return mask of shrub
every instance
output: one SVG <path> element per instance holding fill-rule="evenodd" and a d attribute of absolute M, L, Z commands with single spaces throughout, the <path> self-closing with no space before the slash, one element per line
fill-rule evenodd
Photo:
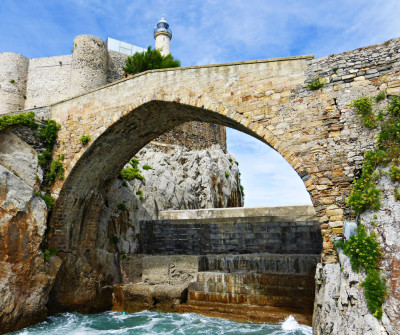
<path fill-rule="evenodd" d="M 45 262 L 49 262 L 51 258 L 52 255 L 58 255 L 58 251 L 57 248 L 53 247 L 49 247 L 51 248 L 45 249 L 43 250 L 44 258 Z"/>
<path fill-rule="evenodd" d="M 40 138 L 47 147 L 50 152 L 52 151 L 55 144 L 57 140 L 57 133 L 61 126 L 58 124 L 53 120 L 48 120 L 44 126 L 40 129 L 39 136 Z"/>
<path fill-rule="evenodd" d="M 392 166 L 389 171 L 389 176 L 390 174 L 391 179 L 393 182 L 398 181 L 400 181 L 400 168 L 395 166 Z"/>
<path fill-rule="evenodd" d="M 230 177 L 230 175 L 226 170 L 225 172 L 225 177 L 228 178 Z"/>
<path fill-rule="evenodd" d="M 368 307 L 370 311 L 376 318 L 381 319 L 382 317 L 382 305 L 384 301 L 387 294 L 386 283 L 385 279 L 381 277 L 381 276 L 376 270 L 368 273 L 367 277 L 365 279 L 361 285 L 364 289 Z"/>
<path fill-rule="evenodd" d="M 364 268 L 367 273 L 377 268 L 381 255 L 380 251 L 380 247 L 378 243 L 375 238 L 375 234 L 368 235 L 364 226 L 360 224 L 357 228 L 357 235 L 352 235 L 349 239 L 344 245 L 343 250 L 346 255 L 349 256 L 351 262 L 352 268 L 355 272 L 359 272 L 361 268 Z"/>
<path fill-rule="evenodd" d="M 375 98 L 375 101 L 378 102 L 385 99 L 386 97 L 386 92 L 384 91 L 380 91 Z"/>
<path fill-rule="evenodd" d="M 143 192 L 140 188 L 136 193 L 136 195 L 138 195 L 140 200 L 144 199 L 143 198 Z"/>
<path fill-rule="evenodd" d="M 50 209 L 54 206 L 55 203 L 52 197 L 51 196 L 51 195 L 46 194 L 44 195 L 40 195 L 40 196 L 44 201 L 47 207 Z"/>
<path fill-rule="evenodd" d="M 145 180 L 145 177 L 140 173 L 139 169 L 131 168 L 125 168 L 120 172 L 120 176 L 121 178 L 129 181 L 134 179 Z"/>
<path fill-rule="evenodd" d="M 398 96 L 396 96 L 391 99 L 389 104 L 387 108 L 387 109 L 391 115 L 396 116 L 400 116 L 400 97 Z"/>
<path fill-rule="evenodd" d="M 64 171 L 65 171 L 60 160 L 55 160 L 51 163 L 50 167 L 50 171 L 46 174 L 46 178 L 49 184 L 51 185 L 56 179 L 57 178 L 61 180 L 64 178 Z"/>
<path fill-rule="evenodd" d="M 146 51 L 141 53 L 138 52 L 133 55 L 128 57 L 126 61 L 126 66 L 122 68 L 126 73 L 135 74 L 143 72 L 149 70 L 167 68 L 180 67 L 180 61 L 176 59 L 170 54 L 166 56 L 161 55 L 160 51 L 156 49 L 151 49 L 150 45 Z"/>
<path fill-rule="evenodd" d="M 394 188 L 394 197 L 396 201 L 400 201 L 400 194 L 398 188 Z"/>
<path fill-rule="evenodd" d="M 11 126 L 24 125 L 29 127 L 33 129 L 37 129 L 38 125 L 35 120 L 35 116 L 34 112 L 28 112 L 26 113 L 22 113 L 15 115 L 4 115 L 0 117 L 0 130 L 5 130 L 11 127 Z"/>
<path fill-rule="evenodd" d="M 371 129 L 376 127 L 376 120 L 372 107 L 372 99 L 369 97 L 362 96 L 352 101 L 351 105 L 350 103 L 350 107 L 354 108 L 356 111 L 357 115 L 361 117 L 362 118 L 362 122 L 364 126 Z"/>
<path fill-rule="evenodd" d="M 38 156 L 38 163 L 43 167 L 47 166 L 51 160 L 51 152 L 49 150 L 45 150 L 40 154 Z"/>
<path fill-rule="evenodd" d="M 368 235 L 363 225 L 359 225 L 357 228 L 357 235 L 352 236 L 345 244 L 342 239 L 340 242 L 335 243 L 335 247 L 342 248 L 344 253 L 349 256 L 352 268 L 355 272 L 359 272 L 362 267 L 367 272 L 367 276 L 362 284 L 361 284 L 364 289 L 365 295 L 370 312 L 379 320 L 382 316 L 382 306 L 387 292 L 385 279 L 381 277 L 377 269 L 381 254 L 379 245 L 375 238 L 375 234 Z"/>
<path fill-rule="evenodd" d="M 120 205 L 119 203 L 117 207 L 119 211 L 120 210 L 123 211 L 121 210 L 126 210 L 126 205 L 122 203 L 120 203 Z"/>
<path fill-rule="evenodd" d="M 132 168 L 125 168 L 120 172 L 120 176 L 121 178 L 129 181 L 129 180 L 138 179 L 144 181 L 145 179 L 145 177 L 140 173 L 140 169 L 138 168 L 139 160 L 135 158 L 132 158 L 129 163 L 131 164 Z"/>
<path fill-rule="evenodd" d="M 147 164 L 145 164 L 144 166 L 143 164 L 143 168 L 142 166 L 143 170 L 149 170 L 153 168 L 149 165 Z"/>
<path fill-rule="evenodd" d="M 79 140 L 80 141 L 82 145 L 86 145 L 90 140 L 91 139 L 90 136 L 84 135 L 80 137 Z"/>
<path fill-rule="evenodd" d="M 9 82 L 13 84 L 16 82 L 14 79 L 11 79 Z"/>
<path fill-rule="evenodd" d="M 310 81 L 307 86 L 310 90 L 316 90 L 323 87 L 326 83 L 319 77 L 317 78 L 315 78 Z"/>
<path fill-rule="evenodd" d="M 117 244 L 119 241 L 119 237 L 115 235 L 113 237 L 112 235 L 111 241 L 113 244 Z"/>

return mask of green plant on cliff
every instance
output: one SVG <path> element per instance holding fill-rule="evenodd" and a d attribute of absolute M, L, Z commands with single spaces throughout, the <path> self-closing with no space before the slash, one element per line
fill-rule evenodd
<path fill-rule="evenodd" d="M 166 56 L 161 55 L 160 51 L 155 49 L 151 49 L 150 45 L 145 52 L 138 52 L 133 55 L 128 57 L 126 61 L 126 66 L 122 68 L 126 73 L 135 74 L 143 72 L 148 70 L 168 68 L 180 67 L 180 60 L 176 59 L 170 54 Z"/>
<path fill-rule="evenodd" d="M 375 98 L 375 101 L 378 102 L 385 99 L 386 97 L 386 93 L 383 89 L 383 91 L 380 91 Z"/>
<path fill-rule="evenodd" d="M 55 203 L 53 198 L 49 194 L 45 194 L 43 195 L 38 192 L 34 194 L 43 199 L 45 203 L 49 210 L 50 209 L 54 206 Z"/>
<path fill-rule="evenodd" d="M 389 175 L 390 175 L 392 181 L 395 182 L 399 182 L 400 180 L 400 168 L 396 166 L 392 166 L 389 171 Z"/>
<path fill-rule="evenodd" d="M 146 164 L 142 166 L 143 170 L 148 170 L 153 169 L 150 165 Z"/>
<path fill-rule="evenodd" d="M 130 168 L 125 168 L 121 170 L 120 174 L 120 178 L 124 179 L 125 180 L 129 180 L 138 179 L 143 181 L 146 179 L 145 178 L 141 173 L 140 169 L 138 168 L 139 160 L 135 158 L 132 158 L 130 162 L 128 163 L 130 163 L 132 167 Z"/>
<path fill-rule="evenodd" d="M 64 169 L 61 161 L 59 160 L 53 160 L 50 166 L 50 170 L 46 173 L 46 179 L 49 185 L 50 185 L 55 182 L 56 179 L 60 179 L 60 180 L 64 179 Z"/>
<path fill-rule="evenodd" d="M 57 136 L 58 132 L 61 126 L 58 124 L 53 120 L 48 120 L 45 124 L 40 130 L 39 132 L 39 136 L 40 138 L 47 147 L 47 149 L 51 152 L 57 140 Z"/>
<path fill-rule="evenodd" d="M 86 145 L 90 140 L 91 139 L 90 136 L 84 135 L 80 137 L 79 140 L 80 141 L 82 145 Z"/>
<path fill-rule="evenodd" d="M 362 122 L 364 126 L 371 129 L 376 127 L 377 126 L 376 119 L 375 115 L 373 111 L 372 98 L 364 96 L 362 96 L 352 101 L 351 105 L 349 106 L 355 109 L 358 116 L 362 118 Z"/>
<path fill-rule="evenodd" d="M 394 165 L 399 164 L 400 156 L 400 97 L 395 97 L 390 100 L 387 109 L 389 115 L 380 124 L 380 131 L 377 137 L 377 149 L 364 153 L 364 159 L 362 173 L 359 179 L 355 181 L 351 193 L 346 202 L 357 214 L 363 213 L 367 210 L 378 210 L 380 207 L 380 201 L 382 192 L 377 188 L 376 184 L 379 174 L 375 172 L 379 165 L 386 166 L 393 164 L 389 172 L 393 181 L 398 181 L 400 177 L 400 169 Z M 353 105 L 358 105 L 365 112 L 359 112 L 363 115 L 370 115 L 372 112 L 372 104 L 371 99 L 363 96 L 353 101 Z"/>
<path fill-rule="evenodd" d="M 50 247 L 43 250 L 44 258 L 45 262 L 49 262 L 51 258 L 52 255 L 58 255 L 58 249 L 54 247 Z"/>
<path fill-rule="evenodd" d="M 35 120 L 35 116 L 34 112 L 28 112 L 26 113 L 22 113 L 14 115 L 4 115 L 0 117 L 0 130 L 5 130 L 13 126 L 24 125 L 34 129 L 38 128 L 38 125 Z"/>
<path fill-rule="evenodd" d="M 307 87 L 311 90 L 316 90 L 325 86 L 326 82 L 323 81 L 322 78 L 319 77 L 311 79 L 307 85 Z"/>
<path fill-rule="evenodd" d="M 381 253 L 379 244 L 376 240 L 376 234 L 373 232 L 369 235 L 363 225 L 359 225 L 357 228 L 357 235 L 352 235 L 346 243 L 335 243 L 336 247 L 342 248 L 344 253 L 349 257 L 353 271 L 358 272 L 362 269 L 368 274 L 362 284 L 369 309 L 373 315 L 379 319 L 382 317 L 382 305 L 387 294 L 386 281 L 379 273 L 377 268 L 381 257 Z"/>

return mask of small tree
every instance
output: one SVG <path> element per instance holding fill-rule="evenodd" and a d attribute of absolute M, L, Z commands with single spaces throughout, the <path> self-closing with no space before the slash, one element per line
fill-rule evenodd
<path fill-rule="evenodd" d="M 133 56 L 129 56 L 126 61 L 126 66 L 122 68 L 126 73 L 135 74 L 149 70 L 157 69 L 166 68 L 180 67 L 180 60 L 176 59 L 170 54 L 166 56 L 161 55 L 159 51 L 155 49 L 152 50 L 150 45 L 146 52 L 138 53 L 140 52 L 135 53 Z"/>

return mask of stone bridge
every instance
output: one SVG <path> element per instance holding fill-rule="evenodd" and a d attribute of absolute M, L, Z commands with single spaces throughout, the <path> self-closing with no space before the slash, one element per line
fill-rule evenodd
<path fill-rule="evenodd" d="M 383 44 L 315 59 L 311 56 L 305 56 L 150 71 L 111 84 L 50 106 L 51 118 L 61 124 L 55 156 L 64 155 L 65 180 L 59 181 L 52 187 L 52 193 L 58 197 L 51 219 L 52 232 L 50 236 L 50 244 L 63 251 L 82 250 L 93 248 L 95 242 L 97 221 L 103 200 L 102 196 L 129 159 L 135 155 L 141 148 L 161 134 L 184 122 L 199 121 L 214 123 L 233 128 L 255 137 L 279 152 L 301 177 L 310 195 L 321 225 L 323 240 L 323 261 L 327 263 L 337 261 L 331 241 L 335 234 L 341 234 L 344 219 L 351 214 L 346 211 L 345 200 L 349 194 L 351 183 L 355 173 L 361 166 L 363 152 L 373 147 L 375 131 L 363 128 L 355 113 L 349 106 L 352 100 L 362 95 L 374 96 L 381 90 L 386 90 L 389 95 L 400 93 L 399 58 L 400 39 L 394 39 Z M 320 76 L 327 84 L 322 88 L 314 91 L 307 88 L 307 82 Z M 78 139 L 83 135 L 89 135 L 92 141 L 84 147 Z"/>

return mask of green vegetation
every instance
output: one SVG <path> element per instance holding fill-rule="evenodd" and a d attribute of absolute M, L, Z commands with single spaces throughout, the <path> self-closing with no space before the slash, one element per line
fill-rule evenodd
<path fill-rule="evenodd" d="M 47 209 L 51 209 L 54 205 L 55 203 L 52 197 L 48 194 L 43 194 L 45 195 L 38 194 L 36 193 L 37 196 L 41 197 L 44 201 L 46 205 L 49 208 Z"/>
<path fill-rule="evenodd" d="M 376 118 L 373 112 L 372 103 L 372 98 L 363 96 L 362 96 L 352 101 L 351 105 L 349 106 L 355 109 L 358 116 L 362 118 L 362 122 L 365 127 L 373 129 L 377 126 L 376 119 Z"/>
<path fill-rule="evenodd" d="M 310 81 L 307 86 L 310 90 L 316 90 L 323 87 L 326 83 L 321 79 L 323 78 L 317 77 L 319 78 L 315 78 Z"/>
<path fill-rule="evenodd" d="M 148 170 L 153 169 L 150 165 L 146 164 L 145 165 L 144 164 L 142 168 L 144 169 L 142 170 Z"/>
<path fill-rule="evenodd" d="M 373 231 L 370 235 L 368 235 L 364 226 L 360 224 L 357 229 L 357 235 L 351 236 L 349 240 L 344 244 L 343 240 L 335 243 L 335 246 L 343 249 L 343 251 L 350 259 L 353 271 L 358 272 L 363 268 L 367 274 L 367 276 L 362 284 L 369 309 L 373 315 L 379 319 L 382 317 L 382 306 L 387 292 L 385 279 L 381 277 L 377 269 L 381 256 L 380 247 L 376 239 L 376 235 Z"/>
<path fill-rule="evenodd" d="M 230 175 L 226 170 L 225 172 L 225 177 L 228 178 L 230 177 Z"/>
<path fill-rule="evenodd" d="M 45 249 L 43 250 L 44 258 L 45 262 L 49 262 L 51 258 L 52 255 L 58 255 L 58 251 L 57 248 L 53 247 L 49 247 L 51 248 Z"/>
<path fill-rule="evenodd" d="M 120 203 L 120 205 L 119 203 L 117 207 L 119 211 L 120 210 L 123 211 L 121 210 L 126 210 L 126 205 L 122 203 Z"/>
<path fill-rule="evenodd" d="M 91 139 L 90 136 L 84 135 L 80 137 L 79 140 L 80 141 L 82 145 L 86 145 L 90 140 Z"/>
<path fill-rule="evenodd" d="M 143 192 L 140 188 L 136 193 L 136 195 L 138 195 L 140 200 L 144 199 L 143 198 Z"/>
<path fill-rule="evenodd" d="M 384 91 L 380 91 L 375 98 L 375 101 L 378 102 L 385 99 L 386 97 L 386 92 Z"/>
<path fill-rule="evenodd" d="M 385 173 L 379 166 L 391 166 L 389 173 L 392 182 L 400 182 L 400 168 L 398 167 L 400 159 L 400 97 L 394 97 L 390 99 L 387 109 L 388 115 L 380 111 L 376 118 L 373 109 L 373 99 L 363 96 L 354 100 L 351 105 L 363 119 L 363 125 L 369 128 L 381 127 L 377 137 L 376 149 L 365 153 L 362 172 L 360 178 L 354 181 L 354 186 L 346 202 L 358 215 L 368 210 L 378 210 L 381 205 L 382 191 L 378 189 L 376 183 L 380 176 Z M 387 294 L 386 281 L 379 273 L 378 268 L 381 255 L 380 247 L 377 241 L 375 233 L 367 234 L 366 229 L 362 224 L 357 229 L 358 234 L 351 237 L 346 243 L 342 241 L 335 243 L 336 247 L 343 248 L 344 253 L 349 256 L 353 270 L 357 272 L 364 268 L 367 275 L 362 285 L 364 289 L 368 307 L 372 314 L 379 319 L 382 317 L 382 305 Z M 376 103 L 386 98 L 386 92 L 380 92 L 375 99 Z M 396 186 L 394 192 L 395 201 L 400 201 L 400 195 Z M 374 216 L 370 226 L 376 226 L 377 215 Z"/>
<path fill-rule="evenodd" d="M 390 175 L 392 181 L 395 182 L 399 182 L 400 180 L 400 168 L 396 166 L 392 166 L 389 171 L 389 175 Z"/>
<path fill-rule="evenodd" d="M 337 73 L 338 69 L 338 67 L 333 67 L 332 70 L 335 74 Z"/>
<path fill-rule="evenodd" d="M 148 70 L 168 68 L 180 67 L 180 61 L 176 59 L 170 54 L 166 56 L 161 55 L 159 51 L 155 49 L 151 49 L 150 45 L 146 51 L 141 53 L 138 52 L 133 55 L 128 57 L 126 61 L 126 66 L 122 68 L 126 73 L 135 74 L 143 72 Z"/>
<path fill-rule="evenodd" d="M 117 244 L 119 241 L 119 237 L 115 235 L 113 237 L 112 235 L 111 241 L 113 244 Z"/>
<path fill-rule="evenodd" d="M 400 195 L 399 191 L 397 187 L 395 187 L 394 190 L 394 197 L 396 201 L 400 201 Z"/>
<path fill-rule="evenodd" d="M 51 153 L 57 140 L 57 135 L 59 128 L 60 130 L 61 125 L 57 124 L 56 121 L 52 120 L 48 120 L 45 125 L 41 128 L 39 132 L 39 136 L 40 138 L 47 147 L 47 148 Z"/>
<path fill-rule="evenodd" d="M 53 160 L 50 166 L 50 168 L 49 172 L 46 173 L 46 179 L 49 185 L 51 185 L 57 178 L 61 180 L 65 179 L 64 178 L 64 171 L 65 171 L 60 160 Z"/>
<path fill-rule="evenodd" d="M 140 169 L 138 168 L 139 160 L 135 158 L 134 158 L 128 163 L 130 163 L 132 167 L 130 168 L 124 168 L 120 173 L 120 178 L 124 179 L 130 181 L 128 180 L 138 179 L 143 181 L 146 179 L 145 178 L 141 173 Z"/>
<path fill-rule="evenodd" d="M 395 97 L 390 100 L 387 110 L 389 114 L 386 119 L 380 122 L 380 131 L 377 137 L 377 149 L 365 153 L 362 173 L 359 179 L 354 181 L 354 185 L 350 196 L 347 200 L 347 205 L 351 207 L 357 214 L 363 213 L 367 210 L 378 210 L 380 207 L 380 201 L 382 192 L 377 188 L 376 184 L 379 174 L 375 171 L 379 165 L 386 166 L 393 164 L 389 172 L 390 176 L 393 181 L 400 181 L 400 170 L 397 166 L 400 159 L 400 97 Z M 368 117 L 372 114 L 372 102 L 370 98 L 362 97 L 353 101 L 352 105 L 356 106 L 357 112 Z"/>
<path fill-rule="evenodd" d="M 17 82 L 13 79 L 12 78 L 9 82 L 12 84 L 16 83 Z"/>
<path fill-rule="evenodd" d="M 5 130 L 13 126 L 24 125 L 34 129 L 38 128 L 38 125 L 35 120 L 35 116 L 34 112 L 28 112 L 26 113 L 22 113 L 14 115 L 4 115 L 0 117 L 0 130 Z"/>

